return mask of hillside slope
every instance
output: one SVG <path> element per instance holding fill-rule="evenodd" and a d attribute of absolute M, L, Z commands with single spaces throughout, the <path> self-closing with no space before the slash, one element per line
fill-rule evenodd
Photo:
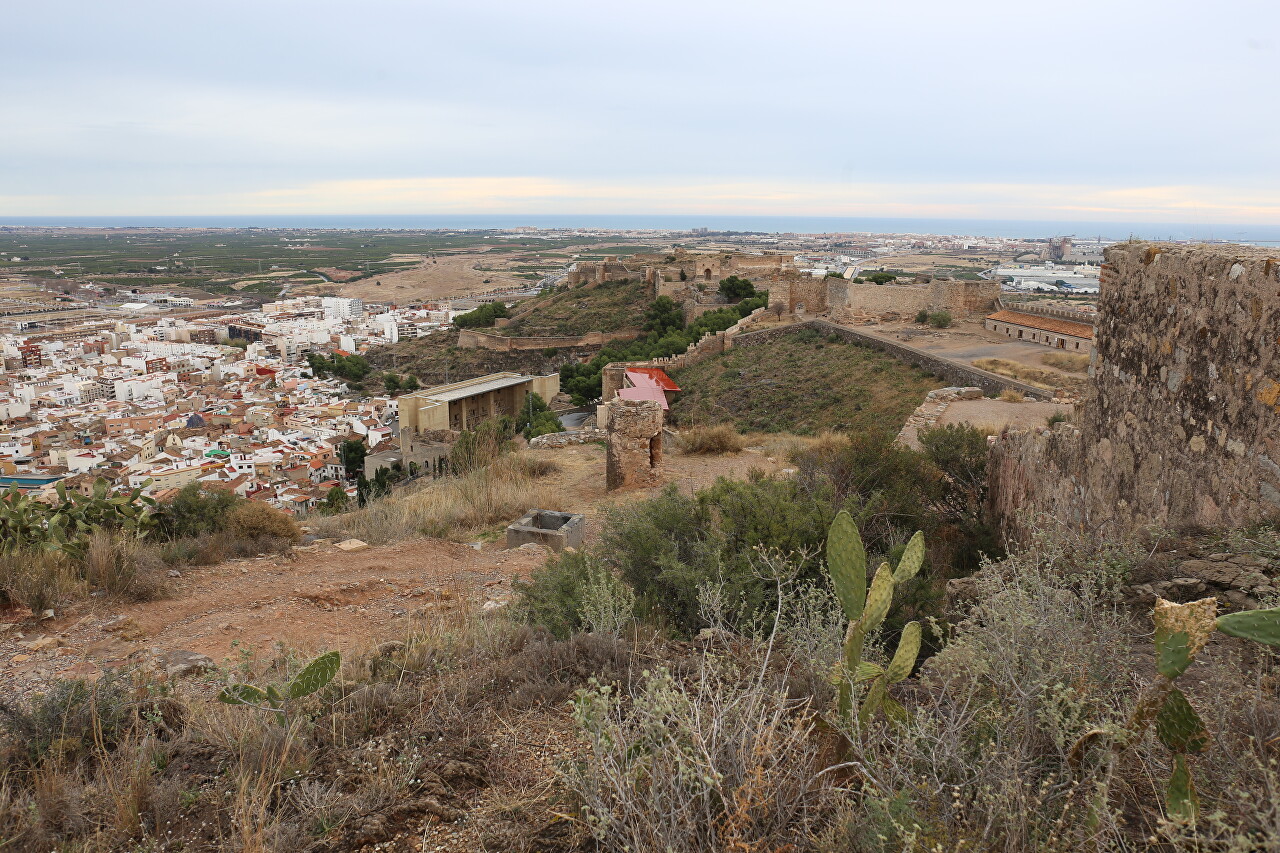
<path fill-rule="evenodd" d="M 640 281 L 612 281 L 594 285 L 584 285 L 535 297 L 524 301 L 514 308 L 512 322 L 506 327 L 496 330 L 499 334 L 518 336 L 543 336 L 578 335 L 594 331 L 608 332 L 626 329 L 637 329 L 643 325 L 645 313 L 653 299 L 651 287 Z"/>
<path fill-rule="evenodd" d="M 764 344 L 731 349 L 727 353 L 674 373 L 673 377 L 683 390 L 672 408 L 671 419 L 678 425 L 732 423 L 741 431 L 788 432 L 810 434 L 827 429 L 855 431 L 874 429 L 897 432 L 928 391 L 943 386 L 943 381 L 876 351 L 839 341 L 833 342 L 806 328 Z"/>
<path fill-rule="evenodd" d="M 366 358 L 374 369 L 362 384 L 368 391 L 375 392 L 381 389 L 383 372 L 394 371 L 403 375 L 412 374 L 426 387 L 473 378 L 497 372 L 508 371 L 540 375 L 557 372 L 564 363 L 594 354 L 598 348 L 583 348 L 561 349 L 549 355 L 540 350 L 505 352 L 457 347 L 459 334 L 455 329 L 418 339 L 402 341 L 396 345 L 371 349 Z"/>

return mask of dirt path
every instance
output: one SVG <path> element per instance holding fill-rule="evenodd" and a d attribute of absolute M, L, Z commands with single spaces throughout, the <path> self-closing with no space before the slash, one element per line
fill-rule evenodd
<path fill-rule="evenodd" d="M 128 665 L 153 651 L 204 654 L 220 665 L 245 653 L 270 659 L 280 647 L 306 653 L 321 649 L 356 650 L 405 634 L 414 618 L 429 617 L 432 612 L 468 604 L 504 603 L 511 598 L 511 581 L 544 564 L 549 552 L 537 546 L 506 550 L 500 537 L 478 550 L 468 545 L 429 538 L 347 553 L 330 543 L 296 548 L 290 554 L 257 558 L 186 570 L 168 582 L 168 597 L 154 602 L 120 605 L 96 599 L 34 626 L 19 612 L 0 613 L 0 688 L 26 693 L 56 678 L 97 678 L 104 669 Z M 604 509 L 653 495 L 657 488 L 607 493 L 604 487 L 604 449 L 596 444 L 528 452 L 554 459 L 559 469 L 545 480 L 551 491 L 564 497 L 563 507 L 588 516 L 588 541 L 599 536 Z M 715 457 L 668 454 L 664 461 L 664 484 L 673 483 L 685 493 L 710 486 L 720 476 L 743 479 L 752 468 L 776 473 L 786 467 L 780 442 L 734 455 Z M 27 648 L 34 641 L 46 644 L 47 648 Z"/>
<path fill-rule="evenodd" d="M 24 637 L 12 629 L 0 637 L 0 687 L 24 687 L 56 677 L 95 677 L 106 667 L 120 666 L 141 650 L 186 651 L 206 655 L 219 664 L 244 652 L 270 657 L 277 646 L 301 650 L 361 648 L 404 633 L 412 617 L 469 602 L 508 601 L 513 577 L 523 577 L 546 560 L 546 551 L 534 545 L 525 549 L 478 551 L 466 545 L 437 540 L 421 540 L 346 554 L 332 545 L 302 547 L 285 556 L 252 559 L 193 569 L 170 581 L 169 597 L 159 601 L 119 606 L 93 604 L 27 630 Z M 32 651 L 19 643 L 51 637 L 56 648 Z"/>

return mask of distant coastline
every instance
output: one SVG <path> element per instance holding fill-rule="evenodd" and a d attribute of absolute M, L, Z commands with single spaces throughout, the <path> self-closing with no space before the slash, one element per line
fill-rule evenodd
<path fill-rule="evenodd" d="M 518 227 L 638 230 L 688 230 L 705 227 L 715 231 L 812 234 L 861 232 L 872 233 L 908 233 L 1015 238 L 1028 238 L 1073 235 L 1080 238 L 1200 240 L 1280 244 L 1280 226 L 1251 225 L 1069 221 L 800 216 L 543 214 L 535 215 L 501 214 L 435 214 L 431 215 L 230 215 L 182 216 L 0 216 L 0 227 L 15 226 L 101 228 L 106 227 L 315 229 L 366 230 L 509 229 Z"/>

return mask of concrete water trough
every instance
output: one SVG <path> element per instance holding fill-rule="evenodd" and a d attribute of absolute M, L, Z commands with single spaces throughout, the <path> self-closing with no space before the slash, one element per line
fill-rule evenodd
<path fill-rule="evenodd" d="M 577 548 L 581 546 L 585 532 L 585 519 L 583 515 L 536 509 L 531 509 L 522 517 L 508 526 L 506 532 L 506 548 L 515 548 L 528 543 L 537 543 L 557 552 L 563 551 L 567 547 Z"/>

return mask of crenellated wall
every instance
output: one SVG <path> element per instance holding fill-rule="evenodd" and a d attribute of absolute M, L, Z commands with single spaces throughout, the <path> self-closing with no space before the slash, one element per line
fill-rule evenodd
<path fill-rule="evenodd" d="M 1264 249 L 1231 245 L 1183 245 L 1134 242 L 1109 247 L 1103 271 L 1090 384 L 1077 417 L 1078 424 L 1007 434 L 994 441 L 991 453 L 991 510 L 1015 539 L 1025 535 L 1028 515 L 1042 514 L 1092 531 L 1130 531 L 1147 526 L 1238 525 L 1280 515 L 1280 260 Z"/>

